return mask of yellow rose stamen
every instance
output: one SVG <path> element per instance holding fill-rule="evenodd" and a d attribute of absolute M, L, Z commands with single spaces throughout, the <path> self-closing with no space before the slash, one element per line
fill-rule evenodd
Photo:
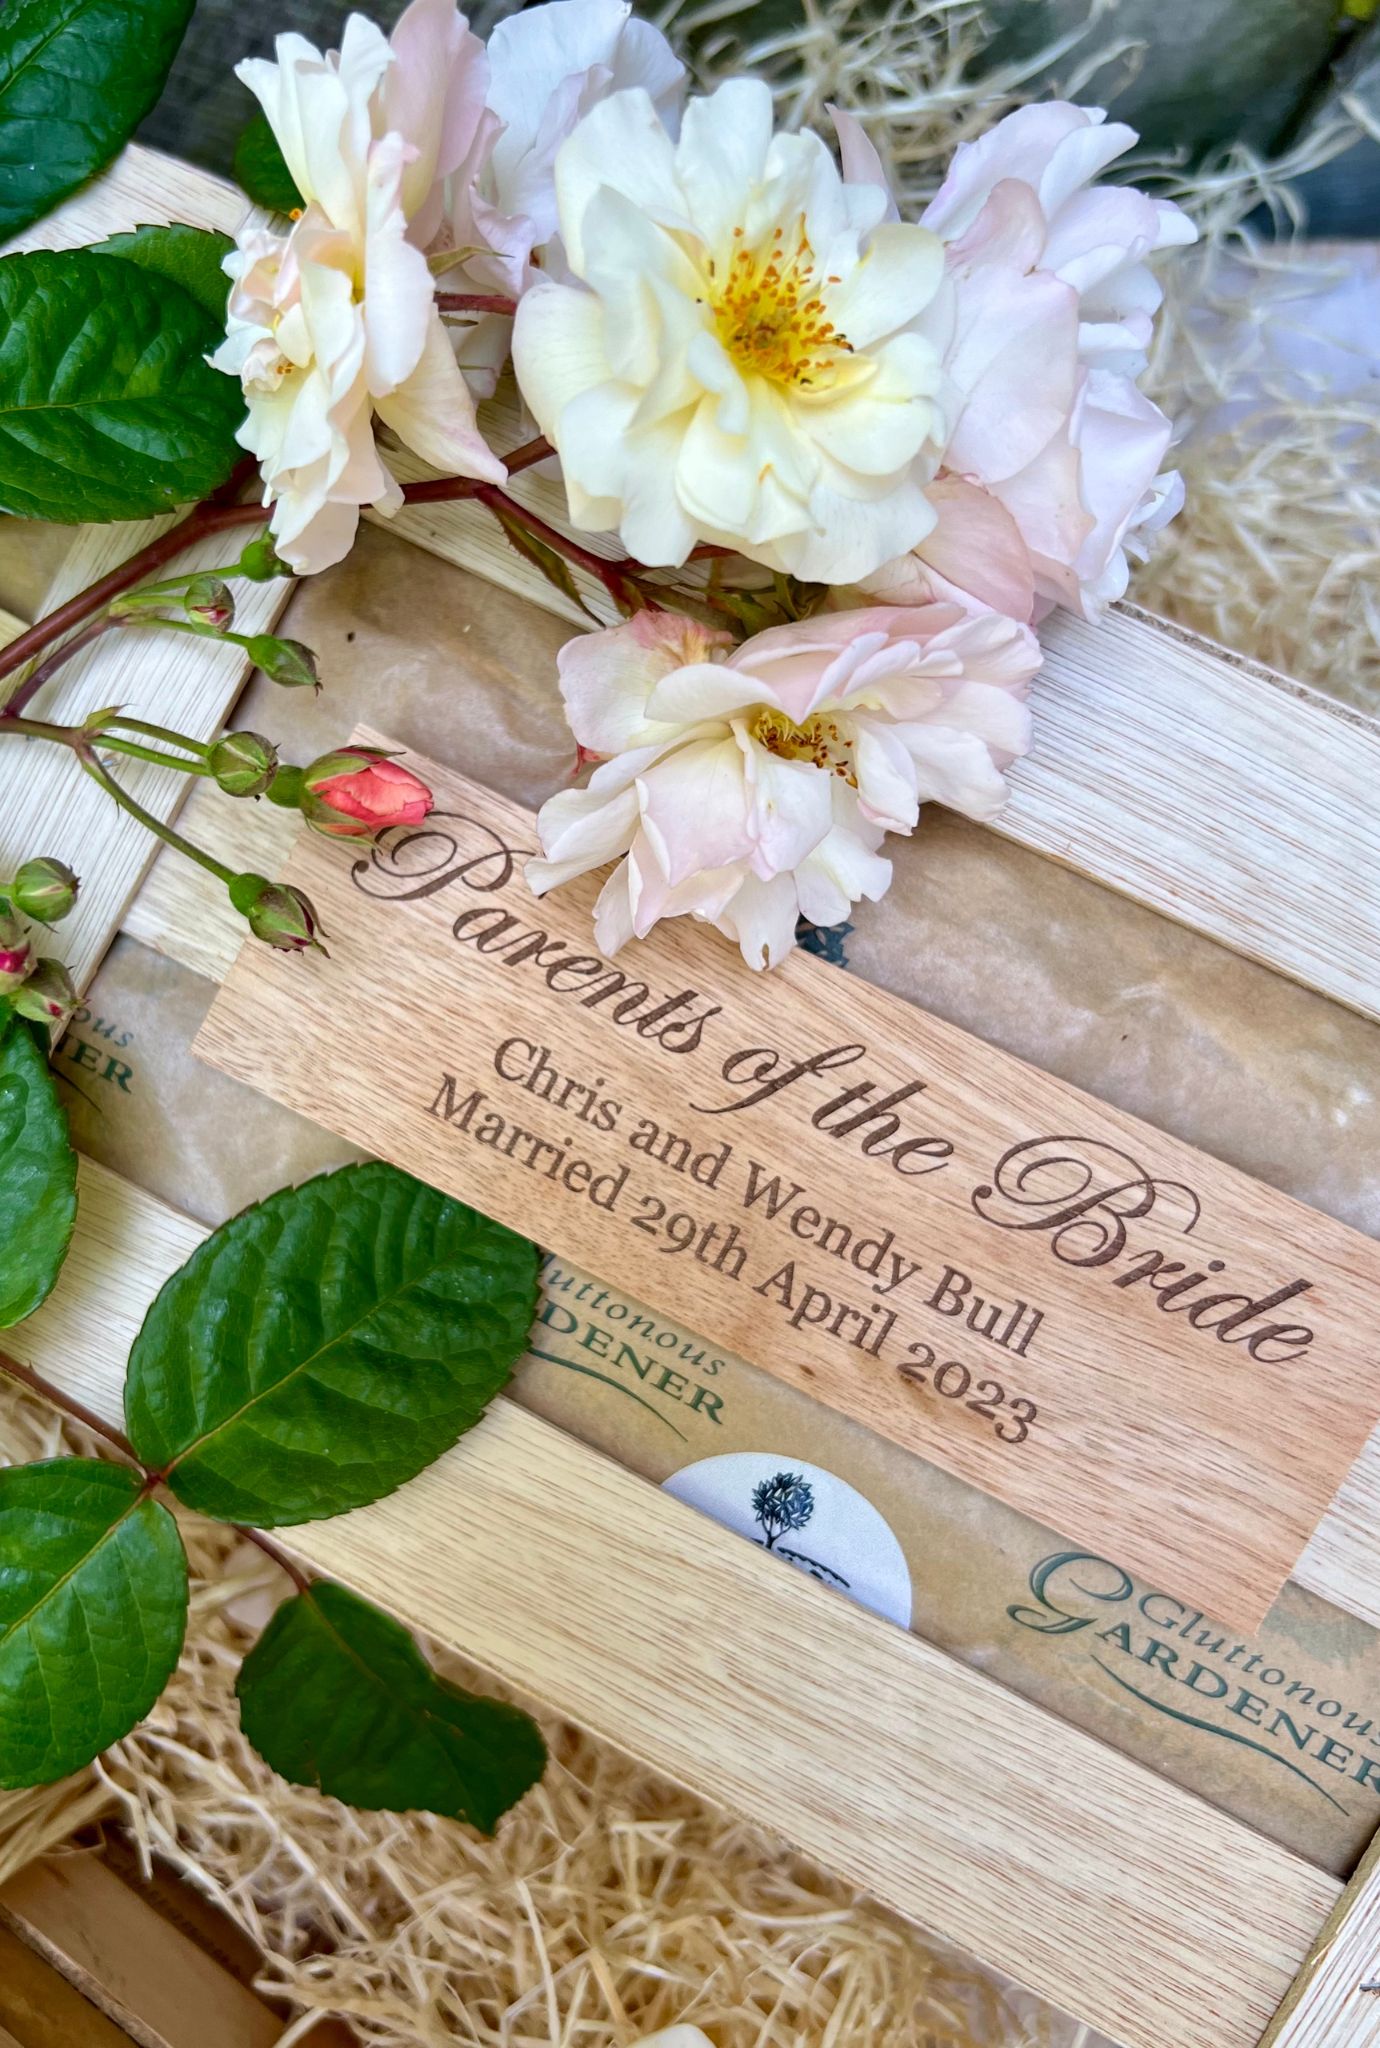
<path fill-rule="evenodd" d="M 802 216 L 797 222 L 793 249 L 788 253 L 783 229 L 778 226 L 764 244 L 748 249 L 741 226 L 734 229 L 735 248 L 720 282 L 714 262 L 709 263 L 710 301 L 718 337 L 740 368 L 778 385 L 805 391 L 829 387 L 853 350 L 847 337 L 827 316 L 814 256 Z"/>
<path fill-rule="evenodd" d="M 799 724 L 775 707 L 762 706 L 756 710 L 749 725 L 749 736 L 767 751 L 783 759 L 803 760 L 839 776 L 852 787 L 857 788 L 857 776 L 854 768 L 851 738 L 834 717 L 816 712 Z"/>

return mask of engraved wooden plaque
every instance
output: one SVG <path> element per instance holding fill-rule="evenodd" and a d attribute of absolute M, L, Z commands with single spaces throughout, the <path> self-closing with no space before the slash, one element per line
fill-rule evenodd
<path fill-rule="evenodd" d="M 1380 1246 L 833 966 L 799 952 L 778 973 L 754 975 L 719 934 L 681 919 L 608 963 L 594 951 L 589 914 L 597 879 L 534 900 L 521 872 L 537 841 L 530 813 L 437 765 L 417 760 L 438 801 L 431 819 L 360 851 L 303 832 L 287 870 L 318 907 L 331 955 L 287 956 L 247 942 L 196 1043 L 202 1057 L 377 1154 L 475 1205 L 915 1452 L 1241 1628 L 1259 1623 L 1380 1410 L 1373 1342 Z"/>

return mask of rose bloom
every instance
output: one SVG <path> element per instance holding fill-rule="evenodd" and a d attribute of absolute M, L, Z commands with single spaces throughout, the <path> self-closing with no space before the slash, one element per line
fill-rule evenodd
<path fill-rule="evenodd" d="M 560 792 L 543 806 L 537 822 L 543 856 L 527 865 L 527 881 L 538 894 L 617 858 L 595 908 L 596 943 L 609 955 L 664 917 L 689 913 L 735 938 L 749 967 L 775 966 L 792 949 L 799 915 L 819 925 L 836 924 L 859 897 L 878 899 L 890 884 L 892 864 L 878 853 L 886 831 L 911 832 L 925 798 L 981 818 L 991 818 L 1006 796 L 1001 767 L 1029 745 L 1029 715 L 1022 698 L 1041 657 L 1031 630 L 994 614 L 974 618 L 955 606 L 837 612 L 767 630 L 729 654 L 727 638 L 673 614 L 641 612 L 626 625 L 576 638 L 561 651 L 559 676 L 568 716 L 582 750 L 605 757 L 586 787 Z"/>
<path fill-rule="evenodd" d="M 1137 389 L 1161 293 L 1144 259 L 1158 249 L 1194 241 L 1196 231 L 1179 208 L 1127 186 L 1096 185 L 1098 174 L 1137 140 L 1133 130 L 1092 109 L 1052 102 L 1020 109 L 956 152 L 949 174 L 922 220 L 946 242 L 946 283 L 932 313 L 932 330 L 944 347 L 947 429 L 942 474 L 929 492 L 939 520 L 911 558 L 890 564 L 865 584 L 870 593 L 904 604 L 958 596 L 1026 619 L 1060 603 L 1093 618 L 1127 588 L 1127 555 L 1176 512 L 1183 496 L 1177 475 L 1159 473 L 1171 439 L 1170 421 Z M 855 174 L 882 179 L 880 163 L 855 124 L 847 124 Z"/>
<path fill-rule="evenodd" d="M 277 63 L 251 59 L 237 73 L 259 99 L 307 206 L 288 235 L 249 229 L 225 264 L 232 281 L 227 339 L 212 361 L 242 380 L 249 412 L 238 438 L 259 460 L 277 550 L 298 572 L 316 571 L 342 558 L 354 539 L 361 504 L 395 512 L 403 498 L 374 441 L 375 415 L 417 454 L 444 471 L 502 482 L 507 472 L 477 431 L 473 402 L 437 310 L 431 269 L 418 242 L 441 216 L 437 188 L 463 163 L 483 122 L 486 76 L 482 49 L 449 0 L 413 0 L 388 42 L 367 18 L 349 16 L 338 55 L 323 56 L 296 34 L 277 38 Z"/>
<path fill-rule="evenodd" d="M 368 837 L 395 826 L 421 823 L 433 808 L 432 791 L 417 776 L 377 750 L 350 746 L 321 758 L 304 771 L 301 809 L 311 826 L 331 837 Z"/>
<path fill-rule="evenodd" d="M 560 234 L 573 282 L 538 282 L 519 303 L 513 357 L 523 395 L 561 456 L 572 521 L 583 530 L 617 530 L 630 553 L 650 565 L 679 565 L 701 540 L 729 546 L 770 567 L 824 582 L 853 582 L 917 543 L 935 521 L 923 488 L 932 471 L 939 355 L 917 324 L 941 279 L 942 247 L 927 229 L 883 221 L 886 200 L 873 184 L 846 182 L 824 143 L 813 134 L 772 135 L 772 95 L 762 82 L 737 79 L 687 106 L 678 143 L 672 140 L 645 90 L 617 92 L 592 109 L 563 144 L 555 162 Z"/>
<path fill-rule="evenodd" d="M 660 30 L 633 16 L 629 0 L 551 0 L 509 16 L 495 26 L 482 59 L 487 74 L 486 111 L 461 166 L 444 181 L 439 226 L 426 225 L 431 266 L 444 290 L 517 297 L 543 273 L 565 274 L 559 246 L 551 247 L 558 226 L 553 164 L 560 145 L 587 111 L 611 91 L 643 86 L 661 118 L 674 130 L 684 89 L 685 71 Z M 476 396 L 489 396 L 511 351 L 512 318 L 493 312 L 451 331 L 462 367 Z M 456 252 L 452 265 L 442 262 L 447 250 Z"/>

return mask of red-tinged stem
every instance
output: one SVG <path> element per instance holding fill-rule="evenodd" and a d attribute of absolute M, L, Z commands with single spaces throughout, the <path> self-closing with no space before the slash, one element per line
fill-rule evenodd
<path fill-rule="evenodd" d="M 12 675 L 101 611 L 116 597 L 149 577 L 190 546 L 216 533 L 265 522 L 266 514 L 262 505 L 227 502 L 226 493 L 244 482 L 243 466 L 219 492 L 192 511 L 182 522 L 12 640 L 0 653 L 0 678 Z M 454 477 L 419 481 L 404 486 L 404 500 L 409 503 L 428 503 L 478 496 L 481 487 L 477 479 Z M 0 707 L 0 719 L 21 713 L 59 664 L 41 663 Z M 537 437 L 504 457 L 510 476 L 547 458 L 554 452 L 545 437 Z M 88 636 L 70 641 L 56 651 L 65 659 L 97 634 L 93 630 Z"/>
<path fill-rule="evenodd" d="M 246 1525 L 233 1525 L 237 1533 L 262 1551 L 291 1579 L 299 1593 L 308 1593 L 311 1583 L 287 1554 L 275 1543 L 261 1532 Z"/>
<path fill-rule="evenodd" d="M 223 504 L 207 501 L 172 529 L 15 638 L 0 653 L 0 678 L 13 673 L 75 628 L 105 609 L 111 600 L 165 565 L 182 551 L 211 534 L 239 526 L 263 522 L 266 516 L 262 506 Z M 22 711 L 46 678 L 36 671 L 16 690 L 0 712 L 0 717 Z"/>
<path fill-rule="evenodd" d="M 461 313 L 494 313 L 512 316 L 516 311 L 516 301 L 509 296 L 498 294 L 475 294 L 456 292 L 437 292 L 435 302 L 439 311 Z"/>
<path fill-rule="evenodd" d="M 53 1385 L 29 1368 L 0 1354 L 0 1372 L 7 1376 L 101 1437 L 132 1462 L 144 1469 L 128 1438 L 78 1401 Z"/>
<path fill-rule="evenodd" d="M 604 557 L 585 547 L 495 486 L 483 483 L 476 488 L 475 495 L 497 513 L 502 513 L 571 562 L 599 580 L 618 602 L 625 598 L 628 584 L 644 566 L 627 557 L 613 559 Z"/>
<path fill-rule="evenodd" d="M 165 1475 L 144 1465 L 127 1436 L 83 1404 L 30 1369 L 0 1353 L 0 1373 L 18 1383 L 56 1409 L 99 1436 L 144 1475 L 144 1493 L 151 1494 L 163 1481 Z M 261 1532 L 245 1525 L 231 1524 L 237 1533 L 265 1553 L 292 1581 L 299 1593 L 309 1592 L 311 1583 L 289 1556 Z"/>

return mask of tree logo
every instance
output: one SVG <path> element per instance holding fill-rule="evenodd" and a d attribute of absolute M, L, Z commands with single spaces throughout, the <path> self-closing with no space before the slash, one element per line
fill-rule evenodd
<path fill-rule="evenodd" d="M 753 1490 L 752 1503 L 754 1517 L 764 1533 L 758 1540 L 767 1550 L 775 1552 L 804 1569 L 816 1578 L 846 1589 L 850 1581 L 821 1561 L 803 1552 L 781 1544 L 780 1539 L 804 1528 L 814 1515 L 815 1502 L 813 1489 L 802 1473 L 782 1470 L 758 1483 Z"/>

